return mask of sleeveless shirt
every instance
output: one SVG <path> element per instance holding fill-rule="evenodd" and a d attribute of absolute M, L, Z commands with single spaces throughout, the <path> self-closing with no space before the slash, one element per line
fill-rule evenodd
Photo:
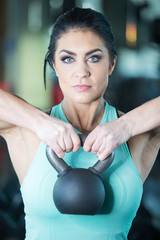
<path fill-rule="evenodd" d="M 132 159 L 126 142 L 115 150 L 115 157 L 110 167 L 101 175 L 105 186 L 106 196 L 104 204 L 99 213 L 95 215 L 81 215 L 61 214 L 56 208 L 53 201 L 53 187 L 57 179 L 57 173 L 48 161 L 45 154 L 46 146 L 42 140 L 35 157 L 25 177 L 21 186 L 21 192 L 24 204 L 26 231 L 26 240 L 83 240 L 124 240 L 126 239 L 133 220 L 139 207 L 142 196 L 143 186 L 140 176 Z M 84 152 L 82 146 L 78 152 L 65 153 L 64 159 L 69 166 L 87 168 L 94 165 L 97 160 L 97 156 L 89 152 Z M 106 102 L 104 114 L 100 123 L 101 124 L 111 121 L 117 118 L 116 109 Z M 52 108 L 51 115 L 66 122 L 68 122 L 62 108 L 62 102 L 60 104 Z M 79 132 L 75 129 L 78 134 Z"/>

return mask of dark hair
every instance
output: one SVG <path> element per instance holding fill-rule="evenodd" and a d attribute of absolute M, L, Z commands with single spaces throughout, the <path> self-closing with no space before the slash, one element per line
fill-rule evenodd
<path fill-rule="evenodd" d="M 54 56 L 58 39 L 65 33 L 72 29 L 87 29 L 95 33 L 101 37 L 106 45 L 107 48 L 109 52 L 110 60 L 112 63 L 116 54 L 117 55 L 115 48 L 114 41 L 113 33 L 112 32 L 111 27 L 104 15 L 96 11 L 89 8 L 84 9 L 82 8 L 78 8 L 76 7 L 59 16 L 56 22 L 55 23 L 51 36 L 47 54 L 46 54 L 44 66 L 44 83 L 46 88 L 46 66 L 47 62 L 48 62 L 53 69 Z"/>

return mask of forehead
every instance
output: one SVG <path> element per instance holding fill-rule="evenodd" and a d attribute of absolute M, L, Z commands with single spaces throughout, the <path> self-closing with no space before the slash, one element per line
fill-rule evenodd
<path fill-rule="evenodd" d="M 70 30 L 66 33 L 62 34 L 60 38 L 58 39 L 56 49 L 58 51 L 63 48 L 77 51 L 84 50 L 88 51 L 88 49 L 98 48 L 105 49 L 106 47 L 102 38 L 97 34 L 89 30 L 81 30 L 75 29 L 77 30 Z"/>

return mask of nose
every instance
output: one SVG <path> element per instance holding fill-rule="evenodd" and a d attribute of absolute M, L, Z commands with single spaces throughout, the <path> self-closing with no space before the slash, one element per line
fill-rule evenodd
<path fill-rule="evenodd" d="M 90 72 L 88 67 L 86 63 L 79 63 L 77 67 L 76 72 L 75 74 L 77 78 L 86 78 L 90 76 Z"/>

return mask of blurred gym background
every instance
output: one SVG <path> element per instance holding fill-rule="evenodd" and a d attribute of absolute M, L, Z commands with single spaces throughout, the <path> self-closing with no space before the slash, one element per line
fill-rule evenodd
<path fill-rule="evenodd" d="M 75 6 L 82 7 L 89 7 L 99 11 L 105 14 L 112 26 L 115 39 L 118 56 L 117 65 L 113 74 L 110 79 L 108 97 L 113 104 L 122 111 L 126 112 L 143 103 L 146 101 L 158 96 L 160 92 L 160 0 L 67 0 L 0 0 L 0 87 L 23 98 L 32 104 L 44 110 L 61 101 L 62 95 L 55 75 L 49 67 L 47 67 L 47 91 L 44 90 L 43 77 L 43 63 L 49 40 L 50 33 L 55 20 L 59 15 Z M 6 144 L 2 138 L 0 138 L 0 240 L 20 240 L 24 239 L 24 220 L 23 205 L 19 189 L 19 185 L 10 161 L 7 150 Z M 160 156 L 158 155 L 157 160 L 144 186 L 144 192 L 141 206 L 133 223 L 129 236 L 130 240 L 152 240 L 160 239 Z"/>

